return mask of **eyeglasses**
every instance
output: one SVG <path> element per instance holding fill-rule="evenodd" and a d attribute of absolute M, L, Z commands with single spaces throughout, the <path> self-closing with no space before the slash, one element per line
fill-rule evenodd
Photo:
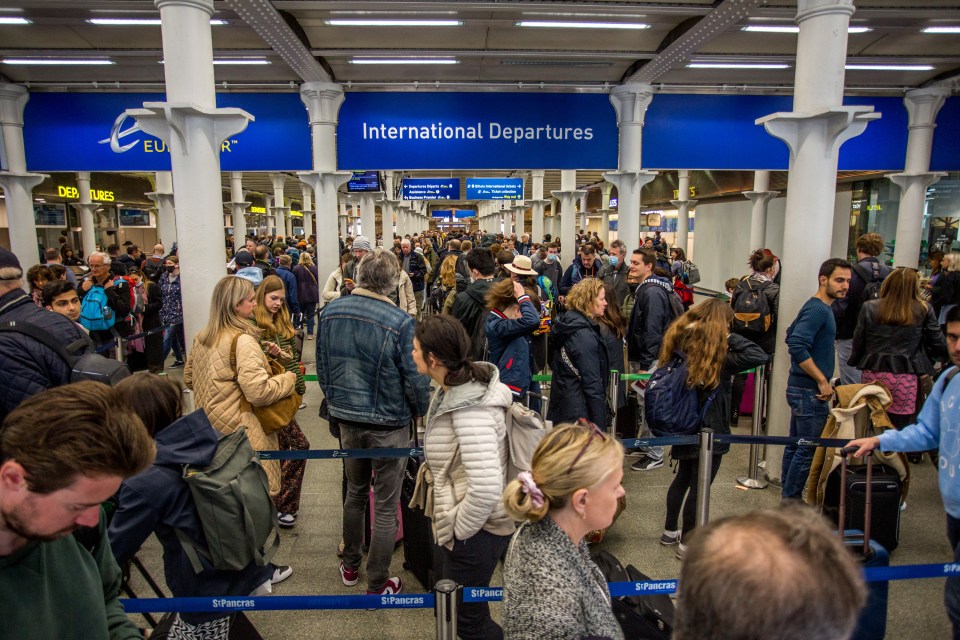
<path fill-rule="evenodd" d="M 587 441 L 580 450 L 572 462 L 566 473 L 568 476 L 577 463 L 579 461 L 595 438 L 599 438 L 601 442 L 606 442 L 606 435 L 593 423 L 583 418 L 577 419 L 577 425 L 590 430 L 591 431 L 590 436 Z"/>

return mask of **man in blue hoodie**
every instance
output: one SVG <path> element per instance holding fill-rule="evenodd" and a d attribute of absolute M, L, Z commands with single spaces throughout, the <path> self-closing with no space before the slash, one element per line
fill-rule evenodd
<path fill-rule="evenodd" d="M 946 338 L 949 355 L 953 365 L 935 384 L 918 417 L 916 423 L 901 430 L 888 430 L 879 436 L 853 440 L 847 444 L 859 447 L 854 456 L 859 457 L 878 447 L 881 451 L 905 452 L 927 450 L 939 447 L 939 485 L 947 518 L 947 536 L 953 551 L 955 563 L 960 563 L 960 385 L 957 374 L 960 366 L 960 307 L 954 307 L 946 316 Z M 960 576 L 952 575 L 946 579 L 944 599 L 947 613 L 952 623 L 954 640 L 960 639 Z"/>

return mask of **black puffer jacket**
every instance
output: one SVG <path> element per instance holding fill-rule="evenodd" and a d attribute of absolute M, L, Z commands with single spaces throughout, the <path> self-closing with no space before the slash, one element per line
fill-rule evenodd
<path fill-rule="evenodd" d="M 588 419 L 602 429 L 607 427 L 608 414 L 606 397 L 609 371 L 607 352 L 598 324 L 575 310 L 570 310 L 553 322 L 551 333 L 553 352 L 551 364 L 553 375 L 548 418 L 556 424 L 575 421 L 582 417 Z"/>
<path fill-rule="evenodd" d="M 717 395 L 704 416 L 703 427 L 712 429 L 715 434 L 726 435 L 731 434 L 729 422 L 731 399 L 731 379 L 737 373 L 767 363 L 769 356 L 757 344 L 740 335 L 731 333 L 728 337 L 728 349 L 721 372 Z M 699 457 L 699 449 L 697 445 L 678 445 L 671 448 L 671 457 L 675 459 L 695 459 Z M 714 447 L 714 455 L 722 455 L 728 452 L 730 445 L 726 443 L 716 443 Z M 698 398 L 701 405 L 708 399 L 713 391 L 708 389 L 699 391 Z"/>
<path fill-rule="evenodd" d="M 682 304 L 673 289 L 673 285 L 669 280 L 656 276 L 650 276 L 639 285 L 636 292 L 627 334 L 629 359 L 638 363 L 641 370 L 649 370 L 658 357 L 661 343 L 668 325 L 683 311 Z M 677 299 L 672 302 L 671 297 Z"/>
<path fill-rule="evenodd" d="M 53 351 L 28 336 L 11 332 L 0 332 L 0 422 L 25 399 L 47 389 L 68 383 L 70 370 L 65 362 Z M 88 341 L 82 329 L 62 315 L 37 307 L 29 294 L 20 289 L 16 289 L 0 297 L 0 324 L 12 321 L 31 323 L 58 340 L 66 347 L 78 342 Z M 89 347 L 84 345 L 74 353 L 81 356 Z"/>
<path fill-rule="evenodd" d="M 877 322 L 880 300 L 870 300 L 862 305 L 853 337 L 852 349 L 848 364 L 864 370 L 893 373 L 904 373 L 920 375 L 933 373 L 931 360 L 938 360 L 946 356 L 946 343 L 931 305 L 924 305 L 922 309 L 918 301 L 913 324 L 907 326 L 884 324 Z"/>

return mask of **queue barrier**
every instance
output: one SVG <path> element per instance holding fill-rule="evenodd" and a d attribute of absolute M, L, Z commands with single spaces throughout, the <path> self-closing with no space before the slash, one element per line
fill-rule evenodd
<path fill-rule="evenodd" d="M 116 359 L 121 362 L 125 362 L 125 354 L 123 349 L 118 348 L 122 342 L 128 342 L 166 331 L 167 329 L 181 326 L 183 322 L 179 322 L 168 325 L 163 325 L 152 329 L 128 336 L 121 336 L 117 334 L 114 329 L 110 330 L 114 332 L 115 338 L 109 342 L 101 344 L 94 349 L 96 353 L 102 354 L 116 348 L 117 350 Z"/>

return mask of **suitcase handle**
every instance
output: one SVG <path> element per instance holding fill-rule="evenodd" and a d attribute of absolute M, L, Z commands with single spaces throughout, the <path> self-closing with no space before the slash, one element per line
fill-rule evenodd
<path fill-rule="evenodd" d="M 870 549 L 872 510 L 872 479 L 873 465 L 872 450 L 865 453 L 867 470 L 865 504 L 863 553 L 866 558 L 870 554 Z M 846 511 L 847 467 L 849 455 L 857 451 L 858 446 L 848 446 L 840 449 L 841 461 L 841 472 L 839 506 L 839 532 L 841 539 L 845 539 Z"/>

